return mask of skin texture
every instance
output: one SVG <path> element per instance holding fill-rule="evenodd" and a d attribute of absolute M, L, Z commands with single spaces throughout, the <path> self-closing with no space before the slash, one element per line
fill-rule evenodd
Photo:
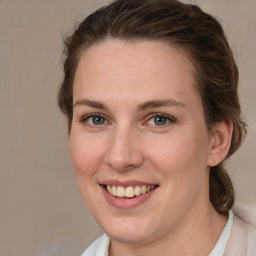
<path fill-rule="evenodd" d="M 232 130 L 232 126 L 228 120 L 215 125 L 210 134 L 206 127 L 201 99 L 195 88 L 194 70 L 191 62 L 182 49 L 175 48 L 160 42 L 146 41 L 129 42 L 109 39 L 85 50 L 82 55 L 75 76 L 73 97 L 75 106 L 70 137 L 70 146 L 73 163 L 79 187 L 85 202 L 97 222 L 111 238 L 110 255 L 199 255 L 209 255 L 225 225 L 227 217 L 216 212 L 209 200 L 209 167 L 218 164 L 228 152 Z M 137 180 L 159 186 L 146 201 L 136 207 L 120 209 L 109 204 L 103 195 L 102 182 L 110 179 L 121 181 Z M 163 125 L 155 122 L 154 115 L 162 116 Z M 95 114 L 100 122 L 95 125 Z M 151 101 L 162 102 L 157 105 Z"/>

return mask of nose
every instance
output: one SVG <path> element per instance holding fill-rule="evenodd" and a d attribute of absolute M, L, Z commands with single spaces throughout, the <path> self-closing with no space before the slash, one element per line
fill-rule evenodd
<path fill-rule="evenodd" d="M 109 166 L 117 171 L 127 171 L 141 166 L 143 162 L 143 154 L 139 147 L 138 142 L 138 136 L 136 136 L 136 132 L 131 129 L 125 128 L 127 129 L 119 129 L 117 128 L 112 134 L 110 143 L 109 144 L 108 149 L 105 155 L 105 161 Z"/>

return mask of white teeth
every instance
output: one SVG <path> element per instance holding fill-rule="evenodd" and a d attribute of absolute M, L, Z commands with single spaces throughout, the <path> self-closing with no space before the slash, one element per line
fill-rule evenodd
<path fill-rule="evenodd" d="M 117 189 L 117 197 L 124 197 L 125 195 L 125 188 L 123 187 L 118 186 Z"/>
<path fill-rule="evenodd" d="M 138 196 L 142 193 L 141 192 L 140 186 L 136 186 L 135 189 L 135 193 L 133 193 L 137 196 Z"/>
<path fill-rule="evenodd" d="M 125 196 L 130 198 L 134 197 L 135 192 L 133 187 L 131 186 L 130 186 L 126 188 L 126 191 Z"/>
<path fill-rule="evenodd" d="M 112 193 L 110 193 L 114 196 L 117 196 L 117 191 L 115 186 L 112 186 Z"/>
<path fill-rule="evenodd" d="M 112 187 L 109 185 L 107 185 L 107 189 L 110 194 L 112 194 Z"/>
<path fill-rule="evenodd" d="M 144 194 L 146 193 L 146 186 L 144 184 L 141 188 L 141 193 Z"/>
<path fill-rule="evenodd" d="M 106 187 L 108 192 L 112 195 L 118 197 L 118 198 L 122 198 L 126 197 L 128 198 L 132 198 L 139 195 L 144 194 L 150 191 L 155 188 L 155 185 L 150 185 L 134 186 L 136 187 L 130 186 L 126 187 L 118 186 L 107 185 Z"/>

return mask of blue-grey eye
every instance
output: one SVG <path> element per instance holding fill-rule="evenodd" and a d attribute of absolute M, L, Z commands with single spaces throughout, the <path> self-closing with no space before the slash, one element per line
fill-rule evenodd
<path fill-rule="evenodd" d="M 154 118 L 154 124 L 160 126 L 167 124 L 169 120 L 165 117 L 157 116 L 155 117 Z"/>
<path fill-rule="evenodd" d="M 86 119 L 87 122 L 92 125 L 101 125 L 105 124 L 106 120 L 104 117 L 97 115 L 93 115 L 95 116 L 91 116 L 87 118 Z"/>

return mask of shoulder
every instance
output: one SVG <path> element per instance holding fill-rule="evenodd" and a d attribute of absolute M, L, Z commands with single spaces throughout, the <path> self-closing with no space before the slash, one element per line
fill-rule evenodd
<path fill-rule="evenodd" d="M 228 243 L 227 242 L 227 246 L 224 256 L 251 256 L 255 255 L 256 247 L 256 223 L 255 221 L 256 211 L 255 207 L 245 208 L 247 207 L 235 207 L 233 210 L 234 216 L 232 228 Z"/>
<path fill-rule="evenodd" d="M 81 256 L 108 256 L 108 249 L 110 241 L 109 237 L 105 234 L 103 234 L 103 235 L 93 242 L 85 251 Z"/>

